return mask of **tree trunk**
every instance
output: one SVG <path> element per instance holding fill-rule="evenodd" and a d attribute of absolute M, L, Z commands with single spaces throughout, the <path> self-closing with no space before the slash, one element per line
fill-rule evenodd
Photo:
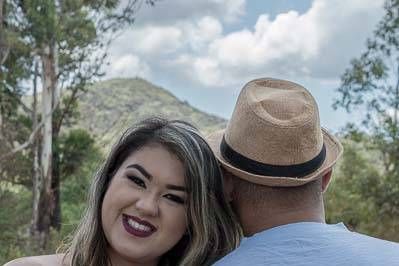
<path fill-rule="evenodd" d="M 53 165 L 52 170 L 52 182 L 51 187 L 53 192 L 54 202 L 54 213 L 53 211 L 51 218 L 50 216 L 51 222 L 51 227 L 57 230 L 58 231 L 60 231 L 61 227 L 61 217 L 60 194 L 60 161 L 58 141 L 58 132 L 53 131 L 53 154 L 52 161 Z"/>
<path fill-rule="evenodd" d="M 3 0 L 0 0 L 0 66 L 3 64 L 3 38 L 4 34 L 3 23 Z M 3 138 L 3 131 L 2 106 L 2 90 L 0 87 L 0 145 Z M 0 79 L 2 79 L 2 73 L 1 66 L 0 69 Z"/>
<path fill-rule="evenodd" d="M 3 63 L 3 48 L 4 36 L 3 19 L 3 0 L 0 0 L 0 65 L 4 64 Z"/>
<path fill-rule="evenodd" d="M 35 189 L 37 189 L 34 194 L 36 197 L 34 201 L 36 205 L 33 210 L 34 212 L 33 217 L 37 219 L 33 221 L 33 233 L 40 248 L 44 250 L 49 239 L 51 223 L 51 218 L 55 210 L 55 201 L 54 192 L 52 188 L 53 179 L 52 176 L 52 115 L 54 106 L 53 105 L 54 101 L 53 98 L 57 85 L 57 74 L 56 45 L 54 39 L 48 46 L 44 48 L 41 58 L 43 69 L 42 112 L 42 118 L 44 122 L 42 134 L 41 157 L 41 178 Z"/>
<path fill-rule="evenodd" d="M 36 225 L 38 224 L 39 214 L 38 210 L 39 206 L 40 195 L 42 183 L 42 176 L 40 166 L 40 150 L 39 146 L 40 144 L 39 139 L 40 138 L 36 137 L 32 145 L 33 163 L 32 171 L 33 181 L 33 201 L 32 224 L 32 232 L 34 235 Z M 35 67 L 33 87 L 33 93 L 32 116 L 32 130 L 36 129 L 38 125 L 37 97 L 37 78 L 39 74 L 38 67 L 38 61 L 35 61 Z"/>
<path fill-rule="evenodd" d="M 394 123 L 396 130 L 398 127 L 398 121 L 399 97 L 399 62 L 396 68 L 396 76 L 395 93 L 395 101 L 394 118 Z M 398 137 L 396 133 L 395 137 Z M 397 140 L 396 138 L 395 140 Z"/>
<path fill-rule="evenodd" d="M 61 226 L 60 185 L 60 166 L 59 168 L 60 160 L 58 142 L 60 127 L 58 127 L 58 120 L 60 116 L 60 109 L 59 102 L 61 97 L 60 88 L 59 86 L 55 86 L 52 98 L 53 113 L 57 115 L 52 122 L 52 134 L 53 148 L 52 161 L 53 165 L 52 170 L 52 180 L 51 187 L 53 192 L 54 200 L 54 211 L 50 217 L 51 221 L 51 227 L 60 232 Z M 59 73 L 58 66 L 58 50 L 54 48 L 54 61 L 55 73 Z"/>
<path fill-rule="evenodd" d="M 3 35 L 4 37 L 3 28 L 3 0 L 0 0 L 0 65 L 4 64 L 3 63 Z M 2 118 L 2 112 L 1 107 L 2 105 L 0 101 L 0 143 L 0 145 L 3 137 L 2 132 L 3 125 Z M 1 87 L 0 89 L 0 100 L 1 102 L 2 100 L 2 96 Z M 0 80 L 2 77 L 1 68 L 0 71 Z"/>
<path fill-rule="evenodd" d="M 4 26 L 4 20 L 3 22 L 5 10 L 4 5 L 4 1 L 2 0 L 0 0 L 0 67 L 5 62 L 9 53 L 9 48 L 4 37 L 5 33 Z M 1 76 L 1 71 L 0 73 L 0 78 Z"/>

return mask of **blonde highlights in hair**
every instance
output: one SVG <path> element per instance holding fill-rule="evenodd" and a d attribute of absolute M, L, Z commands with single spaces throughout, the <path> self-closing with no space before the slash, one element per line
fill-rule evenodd
<path fill-rule="evenodd" d="M 90 189 L 87 209 L 76 231 L 72 240 L 66 249 L 65 260 L 72 266 L 109 266 L 110 262 L 107 253 L 108 244 L 102 228 L 101 217 L 101 208 L 104 196 L 113 175 L 128 156 L 142 147 L 152 143 L 161 144 L 181 161 L 185 170 L 185 185 L 188 189 L 187 212 L 188 227 L 187 232 L 175 246 L 161 257 L 160 265 L 177 265 L 181 266 L 202 265 L 209 265 L 238 246 L 242 233 L 238 222 L 224 196 L 223 187 L 223 180 L 218 163 L 206 141 L 194 127 L 188 123 L 177 120 L 169 120 L 157 117 L 153 117 L 144 120 L 134 125 L 127 130 L 112 149 L 108 157 L 94 177 Z"/>

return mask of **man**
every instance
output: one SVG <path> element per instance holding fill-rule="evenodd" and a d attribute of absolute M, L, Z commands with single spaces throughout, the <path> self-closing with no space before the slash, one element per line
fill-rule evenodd
<path fill-rule="evenodd" d="M 382 265 L 399 265 L 399 244 L 348 231 L 343 224 L 329 225 L 325 223 L 325 215 L 322 195 L 326 190 L 330 181 L 333 167 L 342 153 L 342 146 L 334 136 L 320 127 L 319 115 L 316 102 L 309 92 L 300 85 L 287 81 L 272 79 L 257 79 L 246 84 L 240 94 L 233 114 L 226 129 L 213 133 L 208 139 L 225 172 L 227 196 L 231 199 L 246 236 L 238 248 L 219 261 L 214 265 L 223 266 L 248 265 L 252 266 L 265 265 Z"/>

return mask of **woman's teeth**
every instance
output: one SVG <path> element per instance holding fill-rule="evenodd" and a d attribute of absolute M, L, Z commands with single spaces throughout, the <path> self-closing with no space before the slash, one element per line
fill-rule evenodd
<path fill-rule="evenodd" d="M 128 224 L 133 228 L 136 230 L 142 231 L 145 232 L 150 232 L 151 230 L 151 228 L 147 226 L 140 224 L 135 221 L 131 219 L 128 219 Z"/>

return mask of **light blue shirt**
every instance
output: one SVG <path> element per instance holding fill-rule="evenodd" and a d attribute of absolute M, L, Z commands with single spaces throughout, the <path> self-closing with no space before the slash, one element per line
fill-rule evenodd
<path fill-rule="evenodd" d="M 271 266 L 293 265 L 300 266 L 331 266 L 329 265 L 350 266 L 366 265 L 375 266 L 388 266 L 399 265 L 399 244 L 397 243 L 382 240 L 349 231 L 342 223 L 333 225 L 310 222 L 303 222 L 279 226 L 258 233 L 243 240 L 238 248 L 214 264 L 216 266 Z"/>

